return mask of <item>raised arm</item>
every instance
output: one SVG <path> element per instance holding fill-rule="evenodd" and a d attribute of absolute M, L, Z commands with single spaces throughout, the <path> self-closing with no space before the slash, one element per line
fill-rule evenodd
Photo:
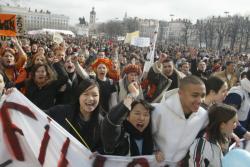
<path fill-rule="evenodd" d="M 26 53 L 25 53 L 16 37 L 12 37 L 11 40 L 18 50 L 19 57 L 17 58 L 16 67 L 18 69 L 19 69 L 24 66 L 25 62 L 27 61 L 27 57 Z"/>
<path fill-rule="evenodd" d="M 139 95 L 139 91 L 138 86 L 132 85 L 137 83 L 132 83 L 129 85 L 129 89 L 130 95 L 126 96 L 124 100 L 114 107 L 111 110 L 106 116 L 103 122 L 102 121 L 101 132 L 101 136 L 105 153 L 108 154 L 112 154 L 114 153 L 117 146 L 119 140 L 122 134 L 122 124 L 123 122 L 126 118 L 130 110 L 131 106 L 131 104 L 135 98 Z"/>
<path fill-rule="evenodd" d="M 76 71 L 79 76 L 83 79 L 89 78 L 89 76 L 85 69 L 80 65 L 78 61 L 78 57 L 76 56 L 72 56 L 72 58 L 71 59 L 75 66 Z"/>

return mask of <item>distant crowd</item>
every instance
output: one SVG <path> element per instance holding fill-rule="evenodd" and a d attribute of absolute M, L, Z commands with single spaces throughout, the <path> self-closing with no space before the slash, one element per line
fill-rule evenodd
<path fill-rule="evenodd" d="M 49 35 L 34 35 L 19 38 L 13 37 L 0 41 L 0 88 L 1 94 L 14 87 L 20 91 L 32 102 L 68 131 L 90 150 L 101 154 L 127 156 L 150 155 L 154 154 L 158 163 L 163 163 L 167 166 L 197 167 L 214 166 L 218 167 L 222 166 L 222 157 L 228 153 L 230 144 L 237 142 L 242 138 L 250 141 L 250 53 L 236 53 L 228 49 L 217 51 L 211 49 L 186 47 L 179 45 L 164 45 L 157 42 L 154 56 L 154 62 L 148 71 L 145 71 L 144 65 L 149 59 L 148 53 L 151 48 L 141 48 L 129 45 L 113 39 L 78 37 L 73 38 L 64 35 L 64 42 L 58 43 Z"/>

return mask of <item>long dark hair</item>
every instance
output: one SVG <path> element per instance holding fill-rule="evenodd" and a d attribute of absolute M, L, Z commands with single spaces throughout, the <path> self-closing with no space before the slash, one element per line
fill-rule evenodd
<path fill-rule="evenodd" d="M 135 127 L 127 121 L 124 122 L 124 126 L 126 131 L 130 134 L 130 138 L 135 139 L 143 136 L 143 140 L 142 153 L 144 155 L 151 155 L 153 152 L 153 139 L 151 127 L 152 127 L 151 114 L 154 109 L 154 108 L 151 104 L 144 100 L 140 99 L 139 100 L 135 100 L 131 105 L 131 112 L 136 105 L 140 104 L 144 106 L 147 111 L 148 109 L 150 116 L 149 123 L 147 127 L 145 128 L 143 132 L 140 132 L 136 130 L 133 130 Z M 134 147 L 135 145 L 134 140 L 131 140 L 130 146 L 131 150 L 130 149 L 132 157 L 133 156 L 138 154 L 138 153 Z M 133 128 L 130 127 L 133 126 Z"/>
<path fill-rule="evenodd" d="M 208 109 L 209 117 L 209 123 L 207 129 L 208 136 L 210 140 L 215 142 L 217 141 L 220 143 L 225 143 L 226 141 L 226 140 L 225 136 L 221 133 L 220 128 L 221 123 L 225 123 L 227 122 L 235 116 L 237 111 L 234 107 L 226 104 L 220 103 L 215 103 Z"/>
<path fill-rule="evenodd" d="M 76 119 L 76 117 L 79 117 L 80 111 L 80 106 L 79 99 L 82 93 L 86 91 L 88 88 L 93 87 L 97 87 L 99 92 L 100 92 L 100 89 L 98 83 L 93 79 L 85 79 L 83 80 L 82 80 L 78 86 L 78 88 L 76 90 L 76 98 L 75 105 L 76 107 L 73 119 Z M 97 106 L 93 112 L 92 111 L 91 117 L 90 119 L 91 123 L 98 125 L 99 118 L 99 114 L 102 110 L 101 106 L 100 105 L 100 100 Z"/>

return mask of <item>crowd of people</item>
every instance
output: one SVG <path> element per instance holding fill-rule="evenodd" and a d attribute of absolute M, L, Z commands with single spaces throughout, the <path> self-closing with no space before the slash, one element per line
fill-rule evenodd
<path fill-rule="evenodd" d="M 0 88 L 1 93 L 10 88 L 15 87 L 19 90 L 32 102 L 63 127 L 91 151 L 107 155 L 133 156 L 154 154 L 158 163 L 163 162 L 168 166 L 201 166 L 222 166 L 221 161 L 223 156 L 228 152 L 230 144 L 234 141 L 238 142 L 240 138 L 250 139 L 250 71 L 249 67 L 250 57 L 244 53 L 235 53 L 226 49 L 218 52 L 208 49 L 198 49 L 175 45 L 164 46 L 163 44 L 157 43 L 154 57 L 155 61 L 148 71 L 143 71 L 149 49 L 136 47 L 111 39 L 77 37 L 73 38 L 65 36 L 63 43 L 57 43 L 48 35 L 36 35 L 19 38 L 13 37 L 7 40 L 2 40 L 0 48 Z"/>

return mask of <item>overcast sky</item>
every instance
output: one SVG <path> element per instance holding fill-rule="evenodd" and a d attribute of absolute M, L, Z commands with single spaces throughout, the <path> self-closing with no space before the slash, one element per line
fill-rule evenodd
<path fill-rule="evenodd" d="M 126 12 L 129 17 L 151 18 L 152 19 L 165 20 L 167 21 L 171 19 L 169 14 L 173 14 L 175 19 L 178 18 L 186 18 L 194 21 L 198 18 L 205 18 L 209 16 L 217 15 L 225 16 L 224 12 L 228 11 L 230 15 L 237 14 L 246 15 L 250 15 L 250 0 L 7 0 L 10 1 L 19 1 L 23 7 L 23 5 L 31 8 L 32 9 L 38 9 L 49 10 L 53 13 L 64 14 L 70 17 L 70 24 L 78 23 L 78 18 L 84 16 L 87 22 L 89 19 L 89 13 L 93 7 L 95 7 L 97 22 L 100 22 L 118 18 L 121 20 Z"/>

